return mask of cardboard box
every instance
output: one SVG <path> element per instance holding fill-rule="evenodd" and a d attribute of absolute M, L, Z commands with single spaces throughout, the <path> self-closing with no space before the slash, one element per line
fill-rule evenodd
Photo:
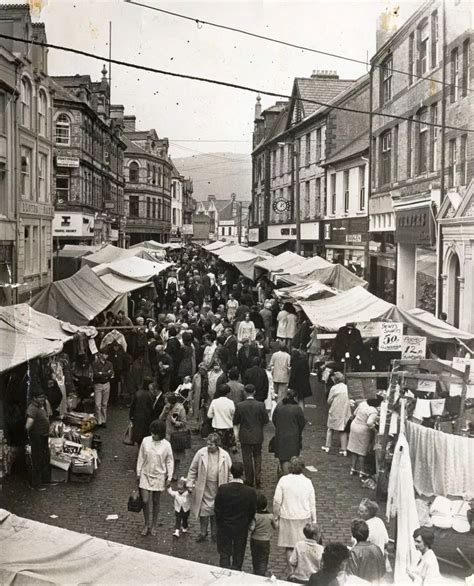
<path fill-rule="evenodd" d="M 61 483 L 67 483 L 69 480 L 69 471 L 67 470 L 63 470 L 63 469 L 52 466 L 51 469 L 51 480 L 52 482 Z"/>
<path fill-rule="evenodd" d="M 86 463 L 79 461 L 73 460 L 71 467 L 71 472 L 75 474 L 93 475 L 94 471 L 94 464 L 92 460 Z"/>

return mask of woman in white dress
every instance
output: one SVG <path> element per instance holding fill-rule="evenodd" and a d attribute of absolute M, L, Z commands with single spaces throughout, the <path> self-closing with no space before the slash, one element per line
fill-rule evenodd
<path fill-rule="evenodd" d="M 354 418 L 351 424 L 350 429 L 349 440 L 347 449 L 351 452 L 352 461 L 350 475 L 357 475 L 363 478 L 368 476 L 365 469 L 365 459 L 372 447 L 373 441 L 373 433 L 378 417 L 378 408 L 383 398 L 379 396 L 372 399 L 364 400 L 356 407 L 354 414 Z"/>
<path fill-rule="evenodd" d="M 327 400 L 329 405 L 329 409 L 327 423 L 327 427 L 326 444 L 320 448 L 328 454 L 331 448 L 333 431 L 336 431 L 340 438 L 340 447 L 339 454 L 343 456 L 347 456 L 347 451 L 348 435 L 345 429 L 348 422 L 351 416 L 351 409 L 349 399 L 347 386 L 344 382 L 344 375 L 340 372 L 335 372 L 332 377 L 335 384 L 331 387 Z"/>
<path fill-rule="evenodd" d="M 145 524 L 141 533 L 145 537 L 150 531 L 153 536 L 157 536 L 158 518 L 161 492 L 171 484 L 174 464 L 171 445 L 166 439 L 166 423 L 156 420 L 150 424 L 150 436 L 145 437 L 142 442 L 139 451 L 136 470 L 143 506 Z"/>
<path fill-rule="evenodd" d="M 239 323 L 237 331 L 237 338 L 239 345 L 239 349 L 242 344 L 244 340 L 254 341 L 256 338 L 256 329 L 254 323 L 250 319 L 250 313 L 246 313 L 243 321 Z"/>

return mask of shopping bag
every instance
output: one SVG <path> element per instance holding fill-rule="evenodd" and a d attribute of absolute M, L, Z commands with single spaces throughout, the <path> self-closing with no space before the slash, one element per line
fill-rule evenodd
<path fill-rule="evenodd" d="M 128 500 L 128 511 L 137 513 L 141 512 L 143 507 L 143 503 L 139 489 L 135 488 L 132 492 Z"/>
<path fill-rule="evenodd" d="M 132 439 L 133 427 L 133 423 L 130 421 L 126 430 L 124 434 L 123 441 L 124 444 L 129 446 L 134 445 L 134 443 Z"/>
<path fill-rule="evenodd" d="M 190 430 L 178 430 L 170 434 L 170 443 L 173 450 L 178 452 L 183 451 L 191 447 L 191 434 Z"/>

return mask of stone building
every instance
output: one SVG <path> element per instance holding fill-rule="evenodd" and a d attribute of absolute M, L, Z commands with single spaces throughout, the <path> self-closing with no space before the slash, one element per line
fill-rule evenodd
<path fill-rule="evenodd" d="M 169 241 L 171 230 L 171 186 L 173 165 L 168 154 L 169 143 L 167 138 L 159 138 L 155 130 L 141 131 L 136 131 L 136 116 L 124 116 L 124 140 L 126 144 L 125 165 L 126 239 L 132 245 L 151 239 L 163 243 Z"/>
<path fill-rule="evenodd" d="M 171 182 L 171 235 L 175 238 L 179 238 L 182 236 L 183 218 L 183 194 L 185 186 L 185 178 L 178 171 L 173 163 Z"/>
<path fill-rule="evenodd" d="M 47 49 L 7 39 L 0 39 L 0 260 L 0 303 L 5 304 L 26 301 L 41 288 L 50 283 L 52 276 L 52 241 L 51 234 L 54 211 L 51 193 L 52 177 L 52 101 L 47 64 Z M 2 5 L 0 9 L 0 33 L 28 40 L 35 39 L 46 43 L 45 27 L 40 23 L 32 23 L 28 5 Z"/>
<path fill-rule="evenodd" d="M 54 99 L 55 187 L 56 191 L 55 206 L 56 211 L 53 226 L 53 235 L 57 248 L 63 245 L 84 242 L 91 244 L 102 244 L 110 241 L 123 247 L 124 185 L 123 164 L 126 145 L 121 138 L 123 129 L 123 106 L 110 105 L 110 90 L 106 70 L 104 66 L 101 82 L 92 82 L 89 75 L 79 75 L 60 77 L 53 77 Z"/>
<path fill-rule="evenodd" d="M 473 127 L 474 115 L 472 92 L 472 7 L 469 2 L 448 2 L 445 6 L 441 0 L 430 0 L 423 3 L 395 33 L 388 37 L 386 22 L 377 37 L 377 51 L 371 61 L 373 120 L 371 144 L 371 192 L 369 204 L 370 228 L 370 288 L 406 310 L 418 307 L 437 313 L 441 307 L 448 307 L 448 319 L 454 323 L 458 321 L 458 310 L 454 311 L 455 304 L 444 300 L 436 306 L 436 291 L 439 303 L 444 289 L 438 285 L 441 274 L 439 263 L 445 252 L 437 234 L 436 216 L 449 188 L 463 195 L 473 175 L 473 135 L 466 130 Z M 403 116 L 409 120 L 400 120 L 383 115 Z M 454 279 L 463 278 L 455 269 Z M 440 127 L 445 117 L 447 129 Z"/>

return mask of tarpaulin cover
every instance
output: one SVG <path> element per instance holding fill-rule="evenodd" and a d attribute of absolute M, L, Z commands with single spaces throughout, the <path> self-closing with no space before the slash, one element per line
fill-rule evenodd
<path fill-rule="evenodd" d="M 303 276 L 298 274 L 292 275 L 284 274 L 282 275 L 276 274 L 275 277 L 278 281 L 293 284 L 304 284 L 316 281 L 323 283 L 340 291 L 345 291 L 357 286 L 367 287 L 367 282 L 353 273 L 341 264 L 331 264 L 330 266 L 312 271 L 309 275 Z"/>
<path fill-rule="evenodd" d="M 308 275 L 314 271 L 314 270 L 333 266 L 333 264 L 323 258 L 318 256 L 315 256 L 310 258 L 305 259 L 304 262 L 298 264 L 293 267 L 289 267 L 286 273 L 290 275 L 296 275 L 303 276 Z"/>
<path fill-rule="evenodd" d="M 51 315 L 60 319 L 78 325 L 86 324 L 106 308 L 117 296 L 117 292 L 108 287 L 89 267 L 85 266 L 70 278 L 52 283 L 32 299 L 31 306 L 38 311 Z"/>
<path fill-rule="evenodd" d="M 57 340 L 66 341 L 72 337 L 71 333 L 64 331 L 61 321 L 49 315 L 37 311 L 27 304 L 23 303 L 17 305 L 0 307 L 0 328 L 4 329 L 8 327 L 19 333 L 52 340 Z M 1 344 L 3 347 L 3 339 Z"/>
<path fill-rule="evenodd" d="M 49 340 L 31 335 L 18 332 L 8 326 L 4 327 L 4 324 L 0 324 L 0 372 L 4 372 L 30 360 L 41 357 L 45 357 L 59 353 L 63 347 L 63 343 L 59 340 Z M 0 551 L 3 551 L 3 545 L 0 545 Z"/>
<path fill-rule="evenodd" d="M 297 301 L 308 301 L 316 299 L 330 297 L 335 295 L 339 292 L 318 281 L 314 281 L 310 282 L 306 282 L 301 284 L 274 290 L 274 293 L 277 298 L 283 301 L 288 301 L 292 302 Z"/>
<path fill-rule="evenodd" d="M 255 245 L 255 248 L 262 250 L 270 250 L 277 247 L 285 244 L 289 242 L 288 240 L 267 240 L 263 242 Z"/>
<path fill-rule="evenodd" d="M 199 563 L 128 546 L 19 517 L 0 508 L 0 583 L 5 586 L 19 585 L 23 586 L 43 584 L 115 584 L 119 585 L 156 584 L 162 586 L 173 586 L 189 584 L 196 586 L 220 586 L 250 584 L 257 586 L 269 583 L 267 578 Z M 121 519 L 117 521 L 106 521 L 104 509 L 104 523 L 127 523 L 127 516 L 120 513 Z M 289 584 L 285 581 L 274 580 L 274 584 Z"/>
<path fill-rule="evenodd" d="M 147 281 L 168 268 L 172 264 L 167 262 L 152 261 L 136 257 L 132 257 L 105 264 L 98 265 L 92 269 L 99 277 L 107 273 L 113 273 L 121 276 L 140 281 Z"/>
<path fill-rule="evenodd" d="M 246 278 L 253 280 L 254 278 L 254 266 L 258 261 L 262 261 L 272 256 L 264 251 L 260 251 L 250 248 L 239 247 L 238 251 L 233 249 L 238 247 L 233 247 L 232 250 L 226 248 L 220 257 L 220 260 L 229 264 L 233 264 Z M 223 254 L 228 250 L 229 250 L 229 254 Z"/>
<path fill-rule="evenodd" d="M 59 251 L 58 255 L 59 257 L 70 258 L 78 258 L 87 255 L 92 254 L 98 251 L 100 247 L 93 245 L 66 245 Z"/>
<path fill-rule="evenodd" d="M 112 245 L 108 245 L 95 253 L 81 258 L 82 266 L 92 266 L 111 263 L 115 261 L 133 257 L 138 257 L 156 262 L 156 254 L 161 256 L 165 253 L 161 250 L 148 250 L 140 246 L 128 249 L 118 248 Z"/>
<path fill-rule="evenodd" d="M 107 273 L 100 276 L 100 280 L 106 285 L 118 293 L 122 294 L 130 292 L 141 288 L 146 287 L 151 285 L 151 283 L 147 281 L 139 281 L 134 279 L 130 279 L 117 274 L 111 273 Z"/>
<path fill-rule="evenodd" d="M 229 242 L 221 241 L 217 240 L 219 241 L 212 242 L 202 247 L 209 252 L 217 250 L 230 245 L 231 243 Z"/>
<path fill-rule="evenodd" d="M 256 263 L 255 267 L 270 272 L 274 272 L 283 271 L 283 272 L 287 269 L 298 266 L 305 262 L 306 259 L 303 257 L 290 251 L 286 251 L 278 255 Z"/>
<path fill-rule="evenodd" d="M 136 248 L 138 247 L 155 250 L 161 250 L 165 248 L 165 245 L 153 240 L 147 240 L 149 241 L 144 241 L 140 243 L 130 246 L 130 249 Z"/>

